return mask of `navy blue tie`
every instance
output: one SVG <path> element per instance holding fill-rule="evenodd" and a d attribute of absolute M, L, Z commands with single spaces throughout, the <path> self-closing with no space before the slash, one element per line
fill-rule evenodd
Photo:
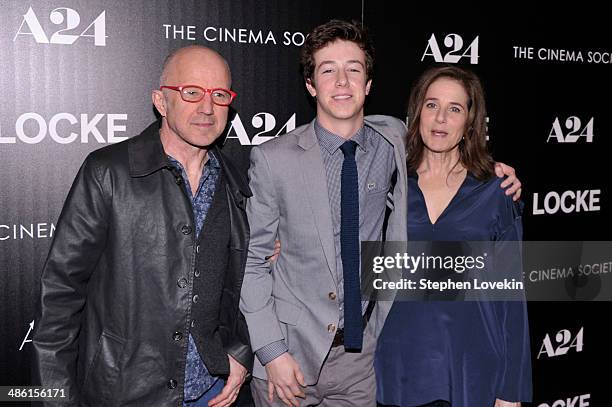
<path fill-rule="evenodd" d="M 341 246 L 341 257 L 343 269 L 344 293 L 344 345 L 345 349 L 357 350 L 362 348 L 363 333 L 359 271 L 359 210 L 358 175 L 355 155 L 357 144 L 349 140 L 339 147 L 344 155 L 341 176 L 341 230 L 340 234 Z"/>

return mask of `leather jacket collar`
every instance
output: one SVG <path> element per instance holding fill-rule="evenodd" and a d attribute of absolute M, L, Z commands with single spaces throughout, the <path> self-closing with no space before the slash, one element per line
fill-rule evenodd
<path fill-rule="evenodd" d="M 128 150 L 130 174 L 131 177 L 142 177 L 147 176 L 161 169 L 167 168 L 170 164 L 164 151 L 159 135 L 161 120 L 155 122 L 150 125 L 139 135 L 130 139 L 128 145 Z M 248 183 L 245 178 L 239 172 L 228 157 L 220 150 L 218 146 L 214 145 L 212 149 L 218 159 L 226 177 L 231 192 L 236 202 L 244 203 L 245 198 L 252 196 Z"/>

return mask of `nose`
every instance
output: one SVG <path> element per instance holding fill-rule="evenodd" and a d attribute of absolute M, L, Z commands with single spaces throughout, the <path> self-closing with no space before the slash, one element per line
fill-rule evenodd
<path fill-rule="evenodd" d="M 436 114 L 435 118 L 438 123 L 445 123 L 446 121 L 446 115 L 447 113 L 445 109 L 438 109 L 436 113 Z"/>
<path fill-rule="evenodd" d="M 198 103 L 198 112 L 201 113 L 208 115 L 212 115 L 214 112 L 214 104 L 212 101 L 212 96 L 211 92 L 205 92 L 203 99 L 199 102 Z"/>
<path fill-rule="evenodd" d="M 348 82 L 346 73 L 342 70 L 339 70 L 337 75 L 336 82 L 336 86 L 338 87 L 342 87 L 346 86 L 347 82 Z"/>

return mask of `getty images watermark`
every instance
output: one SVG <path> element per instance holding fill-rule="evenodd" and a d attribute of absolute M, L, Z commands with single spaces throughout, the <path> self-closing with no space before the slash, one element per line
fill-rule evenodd
<path fill-rule="evenodd" d="M 372 271 L 377 274 L 381 274 L 387 269 L 399 269 L 412 275 L 421 270 L 432 273 L 440 271 L 447 272 L 453 272 L 461 274 L 468 270 L 476 270 L 481 271 L 485 269 L 487 254 L 486 252 L 479 256 L 457 256 L 426 255 L 422 253 L 416 257 L 407 253 L 398 253 L 394 256 L 375 256 Z M 377 290 L 386 289 L 422 289 L 443 291 L 460 289 L 489 290 L 511 290 L 524 289 L 523 281 L 505 278 L 501 281 L 486 281 L 475 278 L 463 281 L 456 281 L 450 278 L 440 281 L 427 278 L 420 278 L 418 282 L 411 278 L 402 278 L 398 281 L 384 281 L 381 277 L 373 280 L 373 288 Z"/>
<path fill-rule="evenodd" d="M 525 301 L 612 300 L 612 242 L 608 242 L 478 241 L 413 241 L 409 242 L 362 242 L 362 295 L 364 299 L 410 301 L 428 301 L 433 300 L 454 301 L 475 300 L 479 301 L 496 300 Z"/>

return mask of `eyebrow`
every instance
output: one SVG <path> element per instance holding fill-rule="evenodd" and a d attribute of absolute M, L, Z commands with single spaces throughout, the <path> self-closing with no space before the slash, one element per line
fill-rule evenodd
<path fill-rule="evenodd" d="M 330 64 L 338 64 L 338 62 L 333 60 L 324 60 L 326 61 L 321 61 L 318 66 L 319 67 L 323 65 Z M 345 64 L 354 64 L 356 63 L 362 66 L 364 66 L 364 64 L 359 60 L 350 60 L 345 62 L 347 63 Z"/>

